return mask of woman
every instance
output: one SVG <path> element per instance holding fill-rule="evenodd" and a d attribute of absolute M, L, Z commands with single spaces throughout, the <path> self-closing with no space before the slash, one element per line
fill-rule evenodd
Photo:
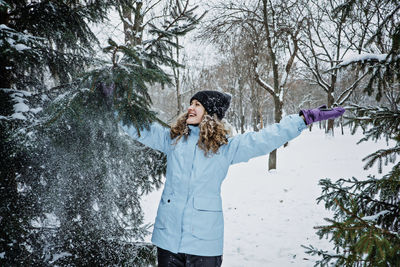
<path fill-rule="evenodd" d="M 247 161 L 251 158 L 267 154 L 299 135 L 306 125 L 321 120 L 338 117 L 344 113 L 343 108 L 302 110 L 299 115 L 291 115 L 286 117 L 279 123 L 268 126 L 258 132 L 251 132 L 230 137 L 222 120 L 230 104 L 231 96 L 215 91 L 200 91 L 191 98 L 189 107 L 186 113 L 182 115 L 171 129 L 165 128 L 158 124 L 152 124 L 148 130 L 142 131 L 139 137 L 135 128 L 122 125 L 123 129 L 131 136 L 142 143 L 167 155 L 167 165 L 166 180 L 158 209 L 152 237 L 152 241 L 158 248 L 158 262 L 160 267 L 169 266 L 189 266 L 210 267 L 221 266 L 223 250 L 223 223 L 222 202 L 220 194 L 221 184 L 224 179 L 231 164 Z"/>

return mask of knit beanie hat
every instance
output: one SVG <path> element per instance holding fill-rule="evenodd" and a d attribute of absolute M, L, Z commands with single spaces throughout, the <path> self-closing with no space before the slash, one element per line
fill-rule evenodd
<path fill-rule="evenodd" d="M 231 96 L 225 93 L 223 93 L 216 91 L 200 91 L 195 94 L 194 94 L 190 100 L 190 104 L 194 98 L 195 99 L 199 101 L 203 106 L 209 115 L 213 116 L 215 113 L 220 120 L 224 117 L 226 112 L 229 107 L 231 99 Z"/>

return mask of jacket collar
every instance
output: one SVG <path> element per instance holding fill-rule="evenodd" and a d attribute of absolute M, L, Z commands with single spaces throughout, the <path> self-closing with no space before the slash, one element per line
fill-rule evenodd
<path fill-rule="evenodd" d="M 197 126 L 199 125 L 188 125 L 188 126 L 190 130 L 190 134 L 193 134 L 198 135 L 200 131 L 199 127 Z"/>

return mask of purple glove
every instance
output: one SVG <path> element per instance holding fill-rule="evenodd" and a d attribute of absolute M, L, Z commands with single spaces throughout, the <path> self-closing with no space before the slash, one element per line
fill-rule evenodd
<path fill-rule="evenodd" d="M 99 82 L 97 85 L 98 90 L 102 93 L 105 98 L 111 98 L 111 97 L 113 93 L 115 88 L 115 84 L 113 83 L 112 83 L 108 85 L 104 82 Z"/>
<path fill-rule="evenodd" d="M 336 118 L 342 115 L 345 111 L 345 109 L 341 107 L 336 107 L 331 109 L 327 109 L 325 104 L 323 105 L 318 108 L 306 110 L 301 110 L 299 113 L 300 116 L 303 115 L 305 119 L 306 124 L 308 125 L 313 123 L 319 121 Z"/>
<path fill-rule="evenodd" d="M 108 107 L 111 107 L 113 103 L 113 95 L 115 88 L 115 83 L 107 84 L 104 82 L 99 82 L 97 85 L 97 89 L 100 91 L 101 95 L 105 98 L 105 102 Z"/>

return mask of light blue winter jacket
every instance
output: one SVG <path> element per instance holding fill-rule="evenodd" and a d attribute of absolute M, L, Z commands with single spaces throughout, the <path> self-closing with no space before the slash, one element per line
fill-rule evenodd
<path fill-rule="evenodd" d="M 197 145 L 199 137 L 199 127 L 190 125 L 190 134 L 186 140 L 182 138 L 175 146 L 170 137 L 170 130 L 156 123 L 152 124 L 149 130 L 142 131 L 139 138 L 135 128 L 121 125 L 128 134 L 140 142 L 167 155 L 167 165 L 166 180 L 157 213 L 151 242 L 157 246 L 175 253 L 184 253 L 205 256 L 215 256 L 223 254 L 223 240 L 224 226 L 221 195 L 221 183 L 225 178 L 230 165 L 241 162 L 245 162 L 254 157 L 265 155 L 297 136 L 307 127 L 299 115 L 291 115 L 282 119 L 280 123 L 268 126 L 258 132 L 251 132 L 237 135 L 228 139 L 228 144 L 220 147 L 218 153 L 206 157 L 203 152 Z"/>

